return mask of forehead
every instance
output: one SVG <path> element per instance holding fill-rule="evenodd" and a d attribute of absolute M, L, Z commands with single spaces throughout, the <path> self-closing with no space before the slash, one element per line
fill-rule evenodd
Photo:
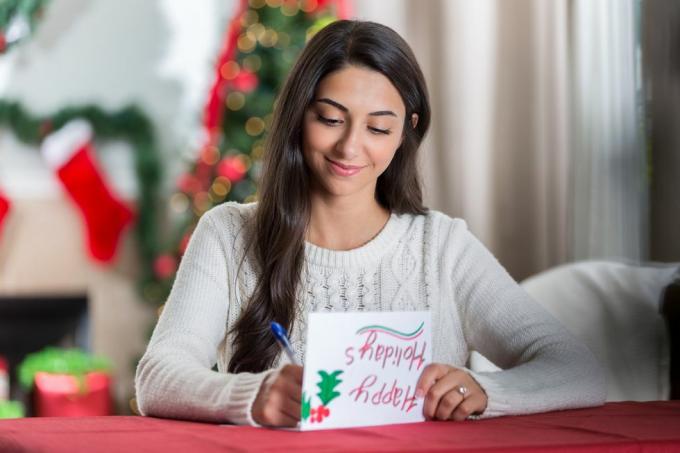
<path fill-rule="evenodd" d="M 400 94 L 388 78 L 381 73 L 370 69 L 354 66 L 349 66 L 333 72 L 324 77 L 317 86 L 315 97 L 317 99 L 326 97 L 338 102 L 348 108 L 350 112 L 355 111 L 361 113 L 362 111 L 391 110 L 400 116 L 404 115 L 405 108 Z"/>

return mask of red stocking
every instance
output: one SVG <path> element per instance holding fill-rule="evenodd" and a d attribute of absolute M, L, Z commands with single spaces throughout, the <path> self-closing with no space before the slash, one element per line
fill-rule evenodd
<path fill-rule="evenodd" d="M 45 138 L 42 147 L 42 153 L 49 166 L 56 171 L 61 182 L 73 201 L 77 204 L 86 224 L 89 250 L 92 257 L 102 262 L 109 262 L 114 258 L 122 232 L 133 219 L 133 212 L 113 194 L 103 178 L 102 173 L 97 165 L 92 142 L 92 129 L 88 122 L 81 120 L 73 120 Z"/>

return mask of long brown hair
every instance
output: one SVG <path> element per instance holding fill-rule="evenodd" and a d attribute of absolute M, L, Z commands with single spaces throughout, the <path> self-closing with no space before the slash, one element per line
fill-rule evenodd
<path fill-rule="evenodd" d="M 271 367 L 280 351 L 268 328 L 273 319 L 291 331 L 295 317 L 297 285 L 300 279 L 305 250 L 305 234 L 310 216 L 310 173 L 304 162 L 302 148 L 303 116 L 313 100 L 317 85 L 326 75 L 350 65 L 360 66 L 380 72 L 388 78 L 400 93 L 406 112 L 403 128 L 404 138 L 389 166 L 377 180 L 376 199 L 385 208 L 396 213 L 424 214 L 420 178 L 417 165 L 417 151 L 430 123 L 430 109 L 426 82 L 410 47 L 396 32 L 384 25 L 368 21 L 340 20 L 321 29 L 306 45 L 291 71 L 277 99 L 265 147 L 266 153 L 259 189 L 259 199 L 250 234 L 247 251 L 253 246 L 258 275 L 258 281 L 252 296 L 230 333 L 235 333 L 234 352 L 228 367 L 229 372 L 260 372 Z M 413 112 L 419 116 L 415 129 L 410 123 Z"/>

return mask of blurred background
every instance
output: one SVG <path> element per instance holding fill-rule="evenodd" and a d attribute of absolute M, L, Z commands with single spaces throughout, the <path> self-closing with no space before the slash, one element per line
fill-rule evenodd
<path fill-rule="evenodd" d="M 412 47 L 427 78 L 433 110 L 433 125 L 422 147 L 421 161 L 427 206 L 463 219 L 518 282 L 569 263 L 596 261 L 663 271 L 655 274 L 648 312 L 659 315 L 659 298 L 680 261 L 680 126 L 680 3 L 673 0 L 390 0 L 145 0 L 0 0 L 0 402 L 0 416 L 131 413 L 135 364 L 143 352 L 194 225 L 205 211 L 226 200 L 254 201 L 272 103 L 299 50 L 313 33 L 337 18 L 358 18 L 384 23 L 399 32 Z M 668 398 L 669 336 L 662 319 L 648 325 L 661 368 L 649 379 L 666 382 L 647 399 Z M 636 278 L 618 276 L 619 284 Z"/>

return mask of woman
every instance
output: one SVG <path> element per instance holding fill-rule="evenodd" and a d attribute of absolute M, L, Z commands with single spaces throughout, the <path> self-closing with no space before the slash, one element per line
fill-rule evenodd
<path fill-rule="evenodd" d="M 465 222 L 423 207 L 416 153 L 431 121 L 426 83 L 411 50 L 399 35 L 387 27 L 372 22 L 338 21 L 321 30 L 305 47 L 279 95 L 268 140 L 258 204 L 225 203 L 207 212 L 200 220 L 184 256 L 171 294 L 136 373 L 138 409 L 145 415 L 256 425 L 293 426 L 299 421 L 302 367 L 282 364 L 280 351 L 268 327 L 273 319 L 287 327 L 301 362 L 305 341 L 305 314 L 310 311 L 431 310 L 433 322 L 433 363 L 424 370 L 416 387 L 427 419 L 462 420 L 472 416 L 488 417 L 603 404 L 605 396 L 603 375 L 592 354 L 523 292 L 495 259 L 467 229 Z M 495 373 L 474 373 L 464 367 L 472 349 L 480 352 L 505 370 Z"/>

